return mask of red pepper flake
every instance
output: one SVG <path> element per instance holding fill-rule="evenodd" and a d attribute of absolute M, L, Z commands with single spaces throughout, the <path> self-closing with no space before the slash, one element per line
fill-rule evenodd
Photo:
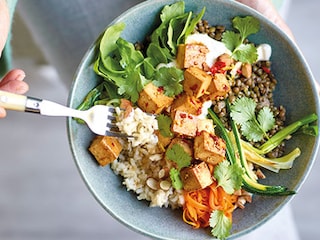
<path fill-rule="evenodd" d="M 202 112 L 202 108 L 198 108 L 196 112 L 197 112 L 197 115 L 200 115 Z"/>
<path fill-rule="evenodd" d="M 164 87 L 162 86 L 161 86 L 157 88 L 157 91 L 161 93 L 164 91 Z"/>
<path fill-rule="evenodd" d="M 227 92 L 229 89 L 229 87 L 225 84 L 223 84 L 223 90 Z"/>
<path fill-rule="evenodd" d="M 180 113 L 180 118 L 186 118 L 187 116 L 187 114 L 185 113 Z"/>
<path fill-rule="evenodd" d="M 215 62 L 211 68 L 210 69 L 210 70 L 212 74 L 221 73 L 225 73 L 225 72 L 224 68 L 226 67 L 226 63 L 221 61 L 216 61 L 218 62 Z"/>
<path fill-rule="evenodd" d="M 188 115 L 188 119 L 191 119 L 192 121 L 193 117 L 192 115 Z"/>
<path fill-rule="evenodd" d="M 265 73 L 270 74 L 271 71 L 270 68 L 266 67 L 262 67 L 262 69 L 263 69 Z"/>
<path fill-rule="evenodd" d="M 190 90 L 194 91 L 197 90 L 198 86 L 199 85 L 195 84 L 194 85 L 190 87 Z"/>
<path fill-rule="evenodd" d="M 114 147 L 115 145 L 112 141 L 111 145 Z"/>

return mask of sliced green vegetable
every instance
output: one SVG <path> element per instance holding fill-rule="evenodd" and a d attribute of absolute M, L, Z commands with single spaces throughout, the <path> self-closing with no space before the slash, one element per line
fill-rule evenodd
<path fill-rule="evenodd" d="M 267 158 L 262 155 L 258 154 L 256 150 L 258 150 L 251 145 L 251 144 L 247 142 L 242 140 L 241 143 L 242 147 L 243 147 L 246 159 L 251 162 L 269 170 L 277 173 L 282 169 L 290 169 L 292 166 L 295 159 L 300 156 L 301 152 L 299 148 L 295 148 L 294 150 L 287 154 L 279 158 L 272 158 L 274 159 Z"/>
<path fill-rule="evenodd" d="M 313 113 L 314 114 L 310 114 L 303 118 L 289 125 L 282 129 L 273 136 L 259 148 L 263 154 L 265 154 L 271 151 L 279 145 L 282 141 L 286 139 L 292 134 L 305 125 L 307 125 L 314 122 L 318 119 L 317 115 Z M 316 126 L 314 126 L 314 133 L 317 133 L 318 131 Z"/>

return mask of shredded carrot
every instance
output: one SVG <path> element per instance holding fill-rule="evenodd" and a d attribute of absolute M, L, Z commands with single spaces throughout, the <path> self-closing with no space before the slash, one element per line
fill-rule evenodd
<path fill-rule="evenodd" d="M 216 181 L 214 183 L 207 187 L 203 189 L 193 191 L 189 191 L 184 193 L 185 203 L 183 209 L 183 221 L 195 228 L 204 228 L 209 226 L 209 220 L 211 212 L 215 210 L 222 210 L 227 217 L 232 221 L 232 213 L 234 209 L 234 205 L 237 200 L 236 196 L 228 194 L 224 191 L 222 187 L 217 187 Z"/>

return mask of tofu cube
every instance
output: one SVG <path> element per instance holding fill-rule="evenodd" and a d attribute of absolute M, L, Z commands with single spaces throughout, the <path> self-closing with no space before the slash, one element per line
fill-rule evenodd
<path fill-rule="evenodd" d="M 212 184 L 213 182 L 210 171 L 206 163 L 202 162 L 189 167 L 183 168 L 180 172 L 180 176 L 183 183 L 183 189 L 187 191 L 191 191 L 195 190 L 202 189 Z"/>
<path fill-rule="evenodd" d="M 202 69 L 204 63 L 206 63 L 206 56 L 209 51 L 209 49 L 205 46 L 201 44 L 180 44 L 178 47 L 177 54 L 177 58 L 178 68 L 183 69 L 191 67 L 197 67 L 201 69 Z"/>
<path fill-rule="evenodd" d="M 89 148 L 89 150 L 101 166 L 104 166 L 112 162 L 117 159 L 122 149 L 122 147 L 120 143 L 117 138 L 106 136 L 97 136 L 92 142 Z"/>
<path fill-rule="evenodd" d="M 208 88 L 212 81 L 212 76 L 206 72 L 196 67 L 189 67 L 184 73 L 184 79 L 183 84 L 184 90 L 187 94 L 188 95 L 198 98 L 205 94 L 206 94 Z"/>
<path fill-rule="evenodd" d="M 203 131 L 195 137 L 194 142 L 194 157 L 195 159 L 204 161 L 210 164 L 215 165 L 219 163 L 225 159 L 226 151 L 226 145 L 224 141 L 224 140 L 213 134 L 211 134 L 205 131 Z"/>
<path fill-rule="evenodd" d="M 220 73 L 216 73 L 214 76 L 213 80 L 210 84 L 207 90 L 208 93 L 209 91 L 210 99 L 213 100 L 217 100 L 225 98 L 230 91 L 231 89 L 230 85 L 225 75 Z"/>
<path fill-rule="evenodd" d="M 175 112 L 171 127 L 173 132 L 178 135 L 181 136 L 183 136 L 189 138 L 195 137 L 197 132 L 197 120 L 198 122 L 197 116 L 193 115 L 183 111 L 177 110 Z"/>
<path fill-rule="evenodd" d="M 215 132 L 214 127 L 215 129 L 215 126 L 212 119 L 198 119 L 197 126 L 197 133 L 202 133 L 200 132 L 205 131 L 211 134 L 214 134 Z"/>
<path fill-rule="evenodd" d="M 144 88 L 139 94 L 139 98 L 137 103 L 140 108 L 145 112 L 153 114 L 158 114 L 160 113 L 173 102 L 174 98 L 166 96 L 163 89 L 158 87 L 151 83 L 148 83 Z"/>
<path fill-rule="evenodd" d="M 173 118 L 176 111 L 178 110 L 189 113 L 194 115 L 198 115 L 201 114 L 202 106 L 202 102 L 198 99 L 193 96 L 190 96 L 184 93 L 175 98 L 171 106 L 171 117 Z"/>

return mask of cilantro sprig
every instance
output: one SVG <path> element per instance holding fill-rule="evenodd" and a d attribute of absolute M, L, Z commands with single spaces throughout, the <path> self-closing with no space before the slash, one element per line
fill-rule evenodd
<path fill-rule="evenodd" d="M 237 164 L 233 164 L 231 165 L 229 161 L 223 161 L 220 163 L 215 167 L 214 174 L 215 180 L 216 178 L 218 182 L 218 186 L 221 186 L 224 190 L 225 192 L 229 194 L 233 194 L 235 190 L 237 190 L 241 188 L 242 184 L 242 179 L 243 169 Z"/>
<path fill-rule="evenodd" d="M 158 126 L 159 130 L 161 135 L 165 137 L 173 137 L 174 134 L 171 131 L 171 127 L 172 119 L 170 117 L 163 114 L 161 114 L 157 116 Z"/>
<path fill-rule="evenodd" d="M 254 44 L 245 42 L 249 35 L 257 33 L 260 29 L 260 25 L 259 21 L 255 18 L 251 16 L 241 17 L 238 16 L 232 19 L 233 26 L 238 32 L 227 30 L 222 36 L 222 41 L 225 45 L 232 53 L 232 57 L 236 60 L 245 63 L 254 63 L 258 57 L 257 50 Z"/>
<path fill-rule="evenodd" d="M 225 213 L 221 210 L 216 210 L 211 213 L 209 221 L 210 227 L 212 228 L 211 231 L 212 235 L 217 237 L 219 239 L 226 239 L 230 234 L 231 229 L 232 227 L 232 223 L 230 219 L 223 214 Z"/>
<path fill-rule="evenodd" d="M 166 157 L 177 164 L 177 168 L 171 168 L 170 171 L 170 177 L 172 182 L 172 186 L 176 189 L 182 189 L 183 185 L 183 184 L 180 177 L 180 170 L 184 167 L 186 167 L 190 165 L 192 160 L 191 156 L 187 153 L 185 151 L 182 146 L 176 143 L 176 144 L 171 145 L 173 146 L 166 150 Z"/>
<path fill-rule="evenodd" d="M 230 114 L 233 120 L 236 124 L 240 125 L 242 134 L 247 138 L 247 140 L 256 142 L 261 141 L 265 136 L 267 139 L 267 132 L 272 129 L 275 124 L 275 120 L 273 114 L 269 107 L 265 107 L 260 110 L 256 116 L 256 108 L 257 104 L 253 99 L 246 97 L 237 98 L 234 103 L 230 106 L 231 112 Z"/>

